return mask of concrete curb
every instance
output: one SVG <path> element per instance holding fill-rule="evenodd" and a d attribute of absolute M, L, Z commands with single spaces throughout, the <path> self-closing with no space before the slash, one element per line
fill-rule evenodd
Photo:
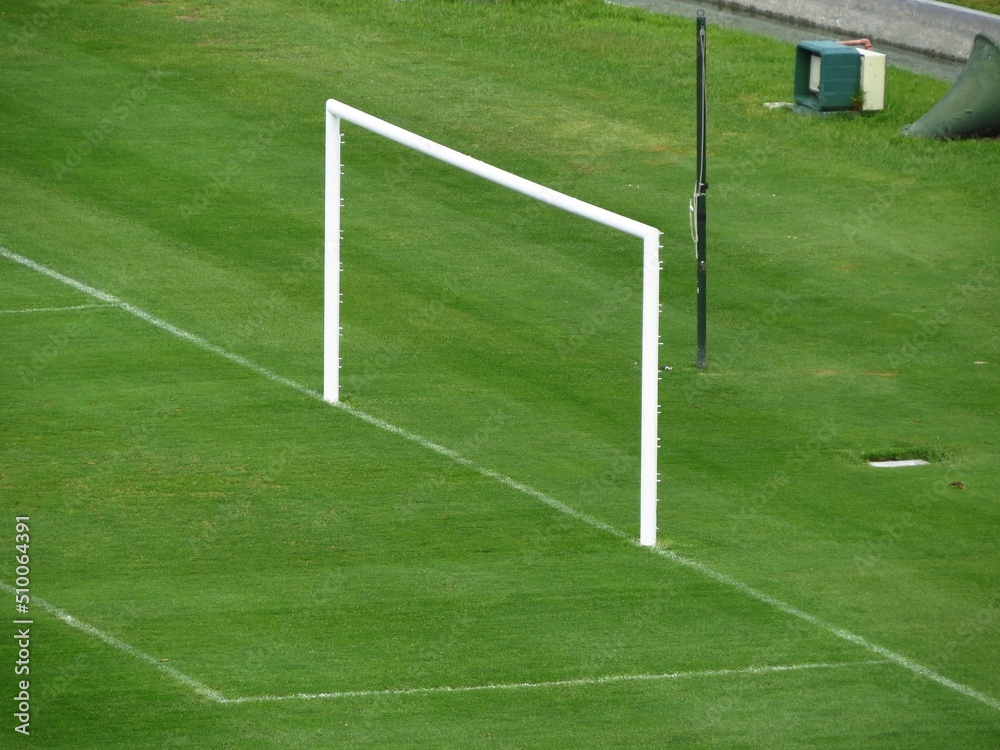
<path fill-rule="evenodd" d="M 1000 16 L 929 0 L 707 0 L 706 4 L 789 21 L 833 32 L 844 37 L 869 37 L 875 42 L 882 42 L 902 48 L 956 60 L 967 60 L 975 35 L 981 32 L 1000 43 Z"/>

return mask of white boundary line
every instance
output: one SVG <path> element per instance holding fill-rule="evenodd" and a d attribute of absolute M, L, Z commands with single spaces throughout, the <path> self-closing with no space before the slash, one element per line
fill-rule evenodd
<path fill-rule="evenodd" d="M 648 674 L 616 675 L 537 682 L 505 683 L 452 687 L 437 687 L 350 691 L 252 696 L 226 699 L 221 702 L 233 704 L 283 701 L 385 697 L 455 693 L 588 686 L 633 682 L 647 682 L 686 679 L 769 674 L 820 669 L 835 669 L 890 664 L 886 659 L 865 661 L 836 663 L 812 663 L 788 665 L 760 666 L 741 668 Z"/>
<path fill-rule="evenodd" d="M 924 678 L 962 694 L 1000 711 L 1000 701 L 978 690 L 950 679 L 931 669 L 922 665 L 903 655 L 892 651 L 848 630 L 832 625 L 796 607 L 725 574 L 696 561 L 661 547 L 654 547 L 650 551 L 683 566 L 687 567 L 745 594 L 784 613 L 804 621 L 826 631 L 840 639 L 856 645 L 868 651 L 900 666 Z"/>
<path fill-rule="evenodd" d="M 708 577 L 786 614 L 801 620 L 896 664 L 917 675 L 1000 711 L 1000 701 L 976 689 L 953 680 L 903 655 L 876 644 L 861 636 L 826 622 L 781 600 L 694 560 L 658 546 L 646 548 L 651 552 Z M 159 328 L 271 380 L 322 402 L 320 393 L 208 342 L 114 296 L 71 278 L 0 246 L 0 255 L 121 309 Z M 594 517 L 577 510 L 542 492 L 493 470 L 483 467 L 451 450 L 343 403 L 330 404 L 366 422 L 444 456 L 482 475 L 541 501 L 556 510 L 621 539 L 637 544 L 632 536 Z"/>
<path fill-rule="evenodd" d="M 203 683 L 185 674 L 150 655 L 100 630 L 77 619 L 63 610 L 35 596 L 31 596 L 31 604 L 39 607 L 68 625 L 100 640 L 112 647 L 139 660 L 151 665 L 164 674 L 194 691 L 199 696 L 221 703 L 227 702 L 221 693 L 210 688 Z M 15 588 L 0 580 L 0 588 L 13 595 Z"/>
<path fill-rule="evenodd" d="M 33 595 L 30 604 L 39 607 L 71 627 L 75 628 L 136 659 L 152 666 L 162 673 L 191 690 L 199 696 L 221 704 L 237 704 L 286 701 L 423 695 L 439 693 L 455 693 L 599 685 L 612 683 L 660 681 L 678 679 L 770 674 L 819 669 L 835 669 L 889 664 L 889 660 L 875 660 L 852 662 L 792 664 L 653 674 L 616 675 L 537 682 L 502 683 L 453 687 L 449 686 L 291 694 L 285 695 L 262 695 L 231 698 L 140 650 L 95 627 L 81 621 L 65 611 Z M 4 581 L 0 581 L 0 588 L 12 595 L 16 590 Z"/>
<path fill-rule="evenodd" d="M 22 309 L 0 310 L 0 314 L 15 314 L 36 313 L 55 312 L 72 311 L 106 307 L 110 305 L 104 304 L 88 304 L 86 305 L 81 305 L 61 307 L 35 308 Z"/>

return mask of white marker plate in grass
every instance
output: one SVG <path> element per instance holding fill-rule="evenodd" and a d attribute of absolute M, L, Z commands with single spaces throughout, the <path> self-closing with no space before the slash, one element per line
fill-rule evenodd
<path fill-rule="evenodd" d="M 905 460 L 871 461 L 868 462 L 871 466 L 879 468 L 894 468 L 929 465 L 928 461 L 921 459 L 907 459 Z"/>

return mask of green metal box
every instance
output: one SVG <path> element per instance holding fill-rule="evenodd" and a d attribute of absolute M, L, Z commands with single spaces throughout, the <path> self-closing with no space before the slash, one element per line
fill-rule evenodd
<path fill-rule="evenodd" d="M 794 84 L 794 97 L 796 105 L 818 112 L 834 112 L 860 108 L 860 79 L 862 56 L 858 49 L 832 41 L 808 41 L 797 44 Z"/>

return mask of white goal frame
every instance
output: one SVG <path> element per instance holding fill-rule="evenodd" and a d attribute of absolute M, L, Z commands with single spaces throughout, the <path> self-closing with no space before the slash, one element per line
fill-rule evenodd
<path fill-rule="evenodd" d="M 335 100 L 326 101 L 324 285 L 324 335 L 323 400 L 332 403 L 340 402 L 340 348 L 341 198 L 341 119 L 463 170 L 548 204 L 641 239 L 643 243 L 640 454 L 640 546 L 654 546 L 656 542 L 657 468 L 658 439 L 659 319 L 660 230 L 545 187 L 444 146 Z"/>

